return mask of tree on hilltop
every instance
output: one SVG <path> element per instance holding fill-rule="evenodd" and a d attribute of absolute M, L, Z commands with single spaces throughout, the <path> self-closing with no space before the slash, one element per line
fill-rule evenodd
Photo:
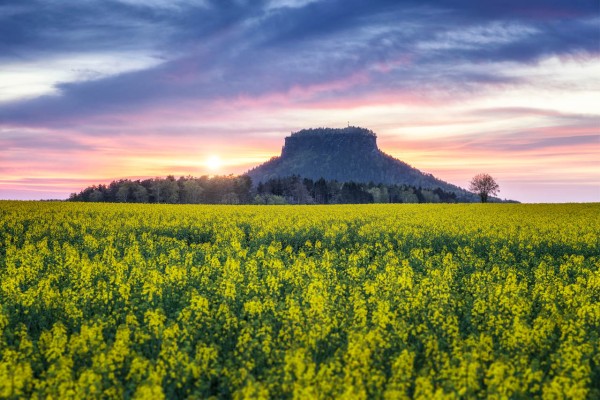
<path fill-rule="evenodd" d="M 494 196 L 500 191 L 499 186 L 496 182 L 493 177 L 485 173 L 475 175 L 470 182 L 469 190 L 474 193 L 478 194 L 480 198 L 482 203 L 487 202 L 490 195 Z"/>

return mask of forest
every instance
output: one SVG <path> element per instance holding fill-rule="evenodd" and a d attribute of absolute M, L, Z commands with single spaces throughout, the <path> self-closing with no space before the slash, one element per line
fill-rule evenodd
<path fill-rule="evenodd" d="M 246 175 L 208 176 L 195 177 L 189 176 L 176 178 L 172 175 L 165 178 L 156 178 L 141 180 L 120 179 L 114 181 L 107 185 L 101 184 L 88 187 L 77 193 L 70 194 L 69 201 L 92 202 L 154 203 L 179 204 L 357 204 L 380 203 L 446 203 L 467 202 L 471 200 L 457 197 L 455 193 L 447 192 L 441 189 L 426 189 L 405 185 L 399 185 L 347 182 L 321 179 L 315 180 L 294 176 L 283 178 L 275 178 L 253 185 L 250 177 Z"/>

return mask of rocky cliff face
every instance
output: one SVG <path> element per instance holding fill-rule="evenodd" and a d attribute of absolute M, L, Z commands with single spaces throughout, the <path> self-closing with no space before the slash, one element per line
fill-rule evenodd
<path fill-rule="evenodd" d="M 293 134 L 285 139 L 285 144 L 282 150 L 281 158 L 292 157 L 308 152 L 317 153 L 325 157 L 338 154 L 346 156 L 350 154 L 369 154 L 378 152 L 376 141 L 376 136 L 373 132 L 360 128 L 349 127 L 344 129 L 313 129 L 300 131 Z"/>
<path fill-rule="evenodd" d="M 433 189 L 438 187 L 446 191 L 454 192 L 462 196 L 471 196 L 462 189 L 424 173 L 382 152 L 377 145 L 375 132 L 354 126 L 342 129 L 323 128 L 302 130 L 287 137 L 281 155 L 247 172 L 255 184 L 273 178 L 297 175 L 315 180 L 322 178 L 329 180 L 379 183 L 405 185 Z"/>

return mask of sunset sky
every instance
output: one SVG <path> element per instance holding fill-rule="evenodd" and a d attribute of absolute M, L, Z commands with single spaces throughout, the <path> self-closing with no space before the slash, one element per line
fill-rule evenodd
<path fill-rule="evenodd" d="M 360 126 L 376 131 L 381 150 L 439 178 L 466 188 L 471 177 L 483 171 L 492 175 L 502 188 L 499 197 L 528 202 L 569 202 L 600 201 L 600 13 L 598 0 L 471 0 L 392 1 L 362 0 L 198 0 L 5 0 L 0 3 L 0 199 L 34 199 L 65 198 L 91 184 L 107 183 L 120 178 L 241 173 L 279 153 L 285 136 L 302 128 Z"/>

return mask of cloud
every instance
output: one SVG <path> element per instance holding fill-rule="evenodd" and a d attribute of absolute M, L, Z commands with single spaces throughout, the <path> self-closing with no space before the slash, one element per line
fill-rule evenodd
<path fill-rule="evenodd" d="M 62 94 L 60 90 L 60 82 L 68 82 L 73 83 L 100 80 L 106 77 L 146 69 L 161 63 L 161 60 L 144 53 L 126 52 L 121 53 L 115 52 L 108 53 L 94 53 L 74 54 L 62 56 L 58 55 L 53 58 L 45 58 L 30 60 L 23 62 L 4 63 L 0 77 L 0 86 L 2 90 L 0 94 L 0 103 L 15 100 L 39 97 L 45 95 L 50 95 L 58 96 Z"/>
<path fill-rule="evenodd" d="M 584 148 L 592 150 L 596 146 L 596 153 L 600 144 L 596 128 L 592 126 L 586 126 L 577 125 L 573 126 L 547 127 L 535 129 L 527 130 L 489 137 L 474 138 L 463 146 L 464 149 L 477 150 L 488 150 L 496 152 L 504 152 L 514 154 L 521 152 L 529 152 L 534 151 L 538 153 L 547 152 L 571 152 L 570 148 L 577 147 L 580 151 Z"/>
<path fill-rule="evenodd" d="M 283 8 L 299 8 L 304 7 L 309 4 L 316 2 L 320 0 L 272 0 L 267 3 L 266 8 L 267 11 L 277 10 Z"/>
<path fill-rule="evenodd" d="M 0 104 L 0 122 L 27 123 L 65 123 L 90 116 L 133 111 L 162 102 L 201 101 L 207 103 L 225 98 L 260 97 L 272 93 L 292 93 L 303 87 L 338 87 L 331 83 L 368 75 L 368 87 L 358 82 L 342 91 L 332 89 L 330 96 L 364 96 L 368 91 L 391 90 L 401 91 L 472 90 L 473 85 L 516 82 L 517 78 L 478 68 L 473 71 L 451 67 L 455 65 L 512 61 L 530 63 L 552 55 L 578 55 L 597 52 L 595 16 L 588 7 L 561 2 L 534 2 L 524 7 L 518 2 L 503 4 L 502 10 L 469 2 L 450 3 L 443 1 L 398 3 L 394 1 L 264 2 L 250 5 L 242 2 L 178 2 L 121 0 L 110 2 L 44 2 L 30 1 L 1 7 L 0 47 L 4 65 L 11 66 L 18 82 L 4 91 L 4 104 Z M 566 20 L 558 15 L 570 15 Z"/>
<path fill-rule="evenodd" d="M 210 8 L 210 1 L 206 0 L 197 0 L 193 1 L 187 0 L 112 0 L 129 6 L 154 9 L 153 8 L 164 10 L 181 10 L 186 8 L 192 5 L 195 7 L 206 8 Z"/>
<path fill-rule="evenodd" d="M 500 2 L 480 2 L 468 0 L 434 0 L 427 3 L 450 9 L 459 10 L 464 13 L 470 18 L 478 17 L 481 18 L 502 18 L 509 17 L 513 18 L 546 20 L 550 19 L 565 18 L 572 18 L 597 14 L 597 5 L 592 1 L 579 1 L 575 2 L 566 0 L 532 0 L 525 3 L 519 0 L 508 0 Z"/>

